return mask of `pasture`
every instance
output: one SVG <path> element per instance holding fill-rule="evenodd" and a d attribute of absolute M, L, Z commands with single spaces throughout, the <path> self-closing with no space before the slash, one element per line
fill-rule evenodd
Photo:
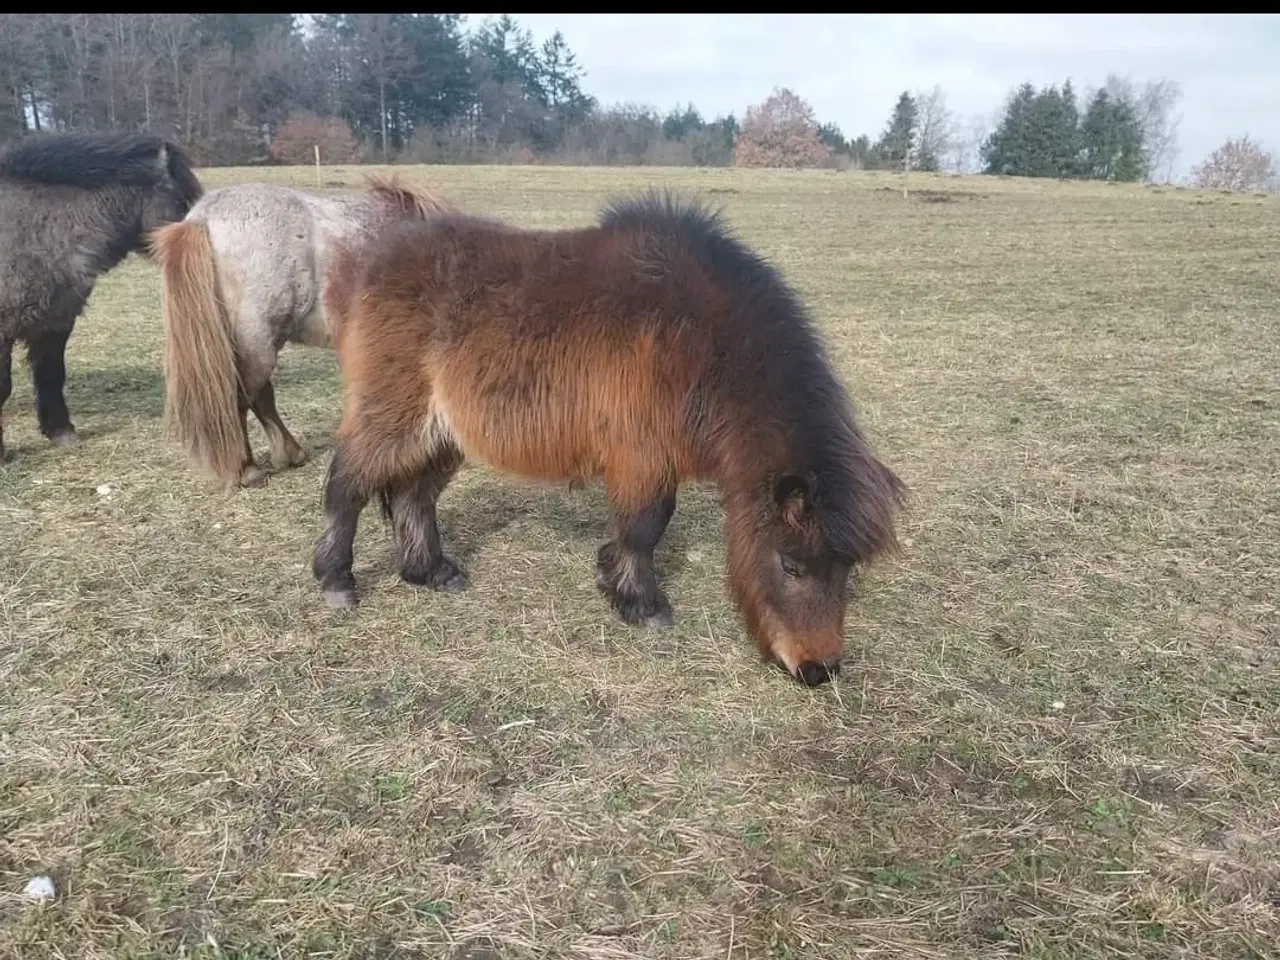
<path fill-rule="evenodd" d="M 878 564 L 855 581 L 843 675 L 811 691 L 761 663 L 725 591 L 720 511 L 713 490 L 685 488 L 656 559 L 678 626 L 648 634 L 622 625 L 593 585 L 595 551 L 608 535 L 602 489 L 534 488 L 467 464 L 441 500 L 442 536 L 472 580 L 462 595 L 413 590 L 395 576 L 388 527 L 370 509 L 355 540 L 361 607 L 328 611 L 308 568 L 323 523 L 320 495 L 341 397 L 332 354 L 293 346 L 283 351 L 276 396 L 311 461 L 255 490 L 215 493 L 162 434 L 161 326 L 157 267 L 134 257 L 101 280 L 69 343 L 66 394 L 83 442 L 58 449 L 39 436 L 24 364 L 5 412 L 10 461 L 0 471 L 0 957 L 457 958 L 1268 957 L 1280 939 L 1280 200 L 1136 186 L 913 176 L 909 201 L 891 173 L 406 167 L 464 209 L 549 228 L 589 223 L 607 195 L 656 182 L 708 196 L 749 244 L 776 263 L 813 311 L 873 447 L 911 486 L 903 558 Z M 316 186 L 313 169 L 201 170 L 206 188 L 250 177 Z M 47 870 L 59 881 L 58 901 L 35 907 L 19 895 L 29 877 Z M 362 168 L 324 168 L 324 186 L 360 185 Z"/>

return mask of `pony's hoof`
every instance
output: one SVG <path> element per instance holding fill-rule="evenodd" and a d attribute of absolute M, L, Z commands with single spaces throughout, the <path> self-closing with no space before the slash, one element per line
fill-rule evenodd
<path fill-rule="evenodd" d="M 611 597 L 616 611 L 623 621 L 632 626 L 642 626 L 655 629 L 663 629 L 675 626 L 674 617 L 667 601 L 660 594 L 656 597 L 636 596 L 615 596 Z"/>
<path fill-rule="evenodd" d="M 239 485 L 245 488 L 258 488 L 264 486 L 267 481 L 267 472 L 253 464 L 253 466 L 245 467 L 240 476 Z"/>
<path fill-rule="evenodd" d="M 647 628 L 654 629 L 667 629 L 675 626 L 675 620 L 673 615 L 670 610 L 662 610 L 645 618 L 644 624 Z"/>
<path fill-rule="evenodd" d="M 442 557 L 425 572 L 405 570 L 401 572 L 401 578 L 412 586 L 422 586 L 441 591 L 452 592 L 461 592 L 467 589 L 469 582 L 465 573 L 449 559 Z"/>
<path fill-rule="evenodd" d="M 279 469 L 287 469 L 300 467 L 306 464 L 309 458 L 307 452 L 300 447 L 296 447 L 287 451 L 279 463 L 274 455 L 272 457 L 273 465 Z"/>
<path fill-rule="evenodd" d="M 78 443 L 79 439 L 78 435 L 74 429 L 66 429 L 53 434 L 49 438 L 54 445 L 62 447 L 72 446 Z"/>
<path fill-rule="evenodd" d="M 335 609 L 351 608 L 358 605 L 358 599 L 354 590 L 345 588 L 324 589 L 323 595 L 328 607 Z"/>
<path fill-rule="evenodd" d="M 444 591 L 453 592 L 463 592 L 469 587 L 469 580 L 461 570 L 457 570 L 436 588 Z"/>

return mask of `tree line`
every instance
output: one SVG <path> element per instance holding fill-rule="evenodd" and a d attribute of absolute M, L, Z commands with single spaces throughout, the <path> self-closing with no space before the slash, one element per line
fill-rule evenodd
<path fill-rule="evenodd" d="M 563 162 L 728 164 L 737 130 L 733 116 L 705 120 L 692 106 L 661 116 L 647 107 L 625 104 L 602 108 L 583 88 L 583 71 L 559 31 L 540 44 L 508 14 L 467 29 L 457 14 L 324 14 L 303 18 L 288 14 L 0 14 L 0 86 L 7 105 L 0 109 L 0 143 L 32 131 L 128 128 L 160 130 L 182 141 L 202 164 L 244 164 L 290 159 L 319 135 L 322 154 L 346 161 L 507 162 L 554 156 Z"/>
<path fill-rule="evenodd" d="M 1176 152 L 1178 85 L 1163 79 L 1140 84 L 1110 76 L 1102 88 L 1078 97 L 1070 82 L 1037 90 L 1028 83 L 1014 91 L 995 122 L 957 121 L 941 88 L 901 93 L 878 137 L 845 137 L 836 124 L 820 123 L 807 103 L 790 91 L 778 91 L 739 120 L 732 114 L 707 119 L 691 104 L 662 113 L 637 103 L 603 106 L 585 90 L 585 73 L 559 31 L 540 43 L 509 14 L 468 27 L 458 14 L 0 14 L 0 142 L 35 131 L 128 128 L 159 130 L 180 139 L 203 165 L 308 161 L 317 147 L 326 162 L 531 162 L 630 164 L 815 166 L 936 170 L 1114 180 L 1166 179 Z M 1227 160 L 1208 161 L 1196 170 L 1230 167 L 1236 180 L 1271 170 L 1270 158 L 1247 140 L 1225 146 Z"/>

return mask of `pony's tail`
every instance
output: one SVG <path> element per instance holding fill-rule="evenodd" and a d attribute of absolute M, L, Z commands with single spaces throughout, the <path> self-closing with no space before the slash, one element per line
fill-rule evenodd
<path fill-rule="evenodd" d="M 151 248 L 161 270 L 164 329 L 165 427 L 168 434 L 182 444 L 191 460 L 230 488 L 237 483 L 246 464 L 244 424 L 240 406 L 241 383 L 229 318 L 219 293 L 211 243 L 205 223 L 186 220 L 158 227 L 151 235 Z"/>

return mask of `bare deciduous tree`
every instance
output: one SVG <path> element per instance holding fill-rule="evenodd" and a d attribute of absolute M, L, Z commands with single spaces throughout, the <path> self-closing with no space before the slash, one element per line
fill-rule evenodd
<path fill-rule="evenodd" d="M 1271 155 L 1247 135 L 1239 139 L 1229 139 L 1191 172 L 1194 186 L 1230 190 L 1251 190 L 1274 189 L 1276 185 L 1276 174 Z"/>
<path fill-rule="evenodd" d="M 1149 160 L 1149 181 L 1161 177 L 1166 181 L 1171 180 L 1173 163 L 1178 154 L 1177 132 L 1181 119 L 1174 111 L 1183 94 L 1177 81 L 1162 78 L 1148 81 L 1140 88 L 1128 77 L 1111 74 L 1107 77 L 1104 87 L 1112 99 L 1127 103 L 1137 117 L 1143 131 L 1143 148 Z"/>
<path fill-rule="evenodd" d="M 42 67 L 46 55 L 42 48 L 40 33 L 43 25 L 38 19 L 29 15 L 6 13 L 0 15 L 0 81 L 7 104 L 0 114 L 0 140 L 23 132 L 33 125 L 39 131 L 41 119 L 37 108 L 40 89 L 46 74 Z"/>
<path fill-rule="evenodd" d="M 996 124 L 991 117 L 976 113 L 964 121 L 955 123 L 955 131 L 946 154 L 947 167 L 955 172 L 968 174 L 977 172 L 982 168 L 981 147 Z"/>
<path fill-rule="evenodd" d="M 956 135 L 956 123 L 953 115 L 948 108 L 945 95 L 940 86 L 935 85 L 931 91 L 917 91 L 914 96 L 916 107 L 916 128 L 915 132 L 916 150 L 914 168 L 922 170 L 937 170 L 950 150 Z"/>
<path fill-rule="evenodd" d="M 192 81 L 191 68 L 196 49 L 196 23 L 194 14 L 169 14 L 158 18 L 155 25 L 155 32 L 165 64 L 165 79 L 171 86 L 167 94 L 174 113 L 172 119 L 174 133 L 184 141 L 190 141 L 192 129 Z"/>
<path fill-rule="evenodd" d="M 355 29 L 355 48 L 369 79 L 377 88 L 379 127 L 382 161 L 388 160 L 388 110 L 387 95 L 388 87 L 398 81 L 408 69 L 410 61 L 401 33 L 396 28 L 393 14 L 355 14 L 351 16 Z"/>

